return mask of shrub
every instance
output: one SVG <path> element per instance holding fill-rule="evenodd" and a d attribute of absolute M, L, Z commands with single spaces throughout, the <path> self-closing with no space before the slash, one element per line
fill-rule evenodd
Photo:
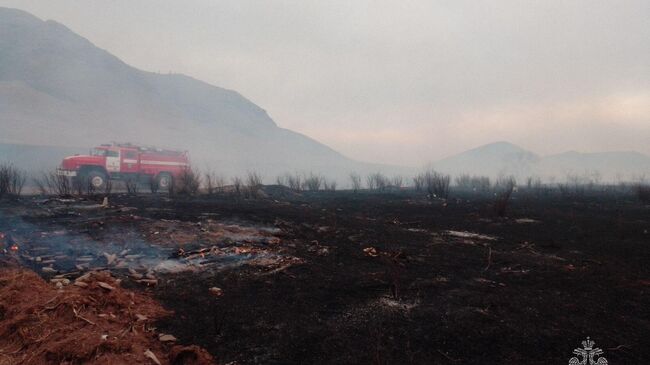
<path fill-rule="evenodd" d="M 126 188 L 129 195 L 135 195 L 138 193 L 138 189 L 139 187 L 138 182 L 136 178 L 127 178 L 124 182 Z"/>
<path fill-rule="evenodd" d="M 246 180 L 246 190 L 250 197 L 258 197 L 258 192 L 262 185 L 262 181 L 263 181 L 262 177 L 259 173 L 255 172 L 248 172 Z"/>
<path fill-rule="evenodd" d="M 35 178 L 34 183 L 38 189 L 43 195 L 52 194 L 60 196 L 70 196 L 73 190 L 73 186 L 71 180 L 66 176 L 58 175 L 56 171 L 46 172 L 42 173 L 40 178 Z"/>
<path fill-rule="evenodd" d="M 324 178 L 320 175 L 315 174 L 311 172 L 309 176 L 305 177 L 303 185 L 304 189 L 310 191 L 316 191 L 320 190 L 321 186 L 324 182 Z"/>
<path fill-rule="evenodd" d="M 530 190 L 536 189 L 540 189 L 542 186 L 541 178 L 537 176 L 531 176 L 526 179 L 526 188 Z"/>
<path fill-rule="evenodd" d="M 204 174 L 205 187 L 207 194 L 212 195 L 218 191 L 222 191 L 225 185 L 225 180 L 223 177 L 219 176 L 212 172 L 209 172 Z"/>
<path fill-rule="evenodd" d="M 455 182 L 457 187 L 464 190 L 479 191 L 485 192 L 490 190 L 491 184 L 489 177 L 481 176 L 471 176 L 468 174 L 462 174 L 456 177 Z"/>
<path fill-rule="evenodd" d="M 404 179 L 403 178 L 402 176 L 398 175 L 397 175 L 392 178 L 391 183 L 392 187 L 396 189 L 396 190 L 400 190 L 402 188 Z"/>
<path fill-rule="evenodd" d="M 303 183 L 301 175 L 297 173 L 293 175 L 289 173 L 285 173 L 285 174 L 277 177 L 276 180 L 277 185 L 285 186 L 297 192 L 301 191 L 303 188 Z"/>
<path fill-rule="evenodd" d="M 367 176 L 366 180 L 368 189 L 372 190 L 376 190 L 383 191 L 387 189 L 390 184 L 389 180 L 386 176 L 379 172 L 377 172 Z"/>
<path fill-rule="evenodd" d="M 413 178 L 413 185 L 416 191 L 421 191 L 424 189 L 425 185 L 425 183 L 424 174 L 419 174 L 414 177 Z"/>
<path fill-rule="evenodd" d="M 2 164 L 0 167 L 0 197 L 6 194 L 16 195 L 20 195 L 26 181 L 26 174 L 24 171 L 17 168 L 11 164 Z"/>
<path fill-rule="evenodd" d="M 439 173 L 433 170 L 428 170 L 430 171 L 423 172 L 417 175 L 413 179 L 415 189 L 418 191 L 426 190 L 428 197 L 432 199 L 437 198 L 447 199 L 449 194 L 449 188 L 451 177 L 448 175 Z"/>
<path fill-rule="evenodd" d="M 234 177 L 233 179 L 232 177 L 233 192 L 235 195 L 240 196 L 242 195 L 242 188 L 243 182 L 241 178 L 239 177 Z"/>
<path fill-rule="evenodd" d="M 173 179 L 169 189 L 170 195 L 176 194 L 189 195 L 194 195 L 198 194 L 201 185 L 201 181 L 200 174 L 195 170 L 191 168 L 186 168 L 177 178 Z"/>
<path fill-rule="evenodd" d="M 330 192 L 336 191 L 337 184 L 338 183 L 334 180 L 329 181 L 325 179 L 323 179 L 323 190 L 328 191 L 332 191 Z"/>
<path fill-rule="evenodd" d="M 302 179 L 300 175 L 299 174 L 291 175 L 287 174 L 287 184 L 289 188 L 297 192 L 301 191 L 302 189 Z"/>
<path fill-rule="evenodd" d="M 349 177 L 351 181 L 351 186 L 354 193 L 358 192 L 361 188 L 361 177 L 358 173 L 354 172 L 353 172 L 351 173 L 350 173 Z"/>
<path fill-rule="evenodd" d="M 565 180 L 565 182 L 557 184 L 562 195 L 567 196 L 579 196 L 584 195 L 585 192 L 593 190 L 596 186 L 600 184 L 601 176 L 596 170 L 591 172 L 587 171 L 581 175 L 574 173 L 567 173 Z"/>
<path fill-rule="evenodd" d="M 73 178 L 72 178 L 71 182 L 72 186 L 71 188 L 73 192 L 75 192 L 79 197 L 85 194 L 88 195 L 94 194 L 96 190 L 95 186 L 93 186 L 90 179 L 86 176 L 78 176 Z"/>
<path fill-rule="evenodd" d="M 425 173 L 424 176 L 425 185 L 430 198 L 438 198 L 447 199 L 449 194 L 449 187 L 451 178 L 450 175 L 441 174 L 432 170 Z"/>

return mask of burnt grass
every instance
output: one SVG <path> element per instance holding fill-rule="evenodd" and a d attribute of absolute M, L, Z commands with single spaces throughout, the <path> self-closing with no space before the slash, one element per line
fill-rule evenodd
<path fill-rule="evenodd" d="M 166 274 L 151 292 L 174 315 L 157 323 L 159 330 L 176 335 L 180 343 L 204 346 L 221 363 L 256 364 L 521 364 L 566 363 L 587 336 L 594 340 L 611 364 L 638 364 L 650 359 L 650 208 L 628 193 L 602 192 L 568 196 L 556 192 L 538 193 L 515 192 L 505 218 L 494 215 L 492 195 L 453 192 L 447 202 L 431 201 L 417 192 L 385 193 L 321 192 L 260 199 L 243 199 L 227 196 L 168 199 L 151 195 L 111 197 L 111 203 L 138 208 L 138 214 L 152 218 L 198 221 L 208 212 L 213 219 L 241 220 L 282 229 L 280 246 L 305 262 L 270 272 L 248 264 L 227 270 Z M 447 231 L 471 232 L 491 237 L 461 237 Z M 207 289 L 215 286 L 224 290 L 221 297 L 212 296 Z"/>

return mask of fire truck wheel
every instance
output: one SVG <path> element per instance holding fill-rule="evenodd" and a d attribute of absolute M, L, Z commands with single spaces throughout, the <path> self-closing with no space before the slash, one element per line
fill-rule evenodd
<path fill-rule="evenodd" d="M 159 188 L 163 190 L 167 190 L 171 187 L 172 181 L 172 177 L 170 174 L 166 173 L 160 173 L 157 178 Z"/>
<path fill-rule="evenodd" d="M 90 171 L 87 176 L 90 183 L 95 189 L 102 189 L 106 186 L 107 177 L 103 172 L 97 171 Z"/>

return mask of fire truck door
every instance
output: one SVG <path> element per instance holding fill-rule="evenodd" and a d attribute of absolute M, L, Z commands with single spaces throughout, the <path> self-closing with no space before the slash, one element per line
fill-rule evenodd
<path fill-rule="evenodd" d="M 106 170 L 109 172 L 120 172 L 120 154 L 119 150 L 108 150 L 106 154 Z"/>
<path fill-rule="evenodd" d="M 121 165 L 121 173 L 135 173 L 139 172 L 139 167 L 138 152 L 130 150 L 125 150 L 127 151 L 122 150 L 121 153 L 122 162 Z"/>

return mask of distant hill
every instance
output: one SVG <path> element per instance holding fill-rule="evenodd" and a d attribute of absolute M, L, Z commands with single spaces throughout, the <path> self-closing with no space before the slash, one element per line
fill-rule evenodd
<path fill-rule="evenodd" d="M 536 168 L 541 176 L 555 176 L 562 178 L 570 174 L 593 173 L 598 173 L 598 177 L 608 181 L 627 180 L 635 180 L 645 175 L 646 178 L 650 178 L 650 157 L 634 151 L 620 151 L 593 153 L 582 153 L 571 151 L 563 153 L 544 157 Z"/>
<path fill-rule="evenodd" d="M 513 144 L 506 142 L 497 142 L 476 148 L 467 151 L 441 160 L 434 163 L 433 167 L 438 170 L 455 175 L 466 173 L 489 176 L 504 175 L 528 175 L 532 173 L 531 169 L 531 165 L 539 161 L 540 157 L 533 153 Z"/>
<path fill-rule="evenodd" d="M 441 160 L 432 164 L 434 169 L 457 176 L 464 173 L 488 176 L 494 178 L 500 175 L 513 175 L 521 179 L 531 176 L 537 176 L 547 179 L 563 180 L 570 175 L 587 175 L 598 178 L 604 181 L 633 180 L 645 174 L 650 178 L 650 157 L 636 152 L 611 152 L 589 153 L 568 152 L 549 156 L 541 156 L 508 142 L 498 142 L 479 147 Z"/>
<path fill-rule="evenodd" d="M 0 135 L 0 143 L 52 146 L 81 146 L 86 149 L 95 145 L 112 141 L 131 142 L 190 150 L 193 160 L 197 165 L 216 169 L 227 175 L 241 174 L 253 169 L 270 178 L 285 171 L 318 171 L 342 177 L 354 170 L 368 172 L 382 167 L 377 165 L 359 163 L 304 135 L 278 127 L 265 111 L 238 93 L 178 74 L 160 74 L 142 71 L 128 65 L 57 22 L 41 20 L 23 11 L 0 8 Z"/>

